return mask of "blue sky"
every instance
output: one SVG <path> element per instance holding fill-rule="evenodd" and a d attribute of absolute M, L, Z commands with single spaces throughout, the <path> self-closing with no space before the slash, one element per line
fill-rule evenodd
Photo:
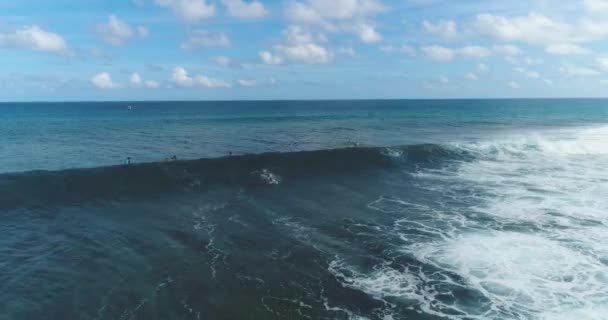
<path fill-rule="evenodd" d="M 604 97 L 608 91 L 608 0 L 512 0 L 333 0 L 2 0 L 0 4 L 0 101 L 131 100 L 305 99 L 524 97 Z"/>

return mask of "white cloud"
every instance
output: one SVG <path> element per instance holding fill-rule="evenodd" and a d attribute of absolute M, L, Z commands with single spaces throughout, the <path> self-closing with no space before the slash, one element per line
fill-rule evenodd
<path fill-rule="evenodd" d="M 289 60 L 311 64 L 321 64 L 330 62 L 334 56 L 332 52 L 320 45 L 313 43 L 303 43 L 305 44 L 282 45 L 276 45 L 274 49 Z"/>
<path fill-rule="evenodd" d="M 55 33 L 49 32 L 42 29 L 38 26 L 34 25 L 35 26 L 28 26 L 20 28 L 11 33 L 0 33 L 0 48 L 23 48 L 49 52 L 60 53 L 64 54 L 68 53 L 67 45 L 63 37 Z"/>
<path fill-rule="evenodd" d="M 476 66 L 476 72 L 480 74 L 484 74 L 488 72 L 489 71 L 489 67 L 485 64 L 481 63 Z"/>
<path fill-rule="evenodd" d="M 302 1 L 292 1 L 288 2 L 285 12 L 286 17 L 291 23 L 301 25 L 315 25 L 334 32 L 346 32 L 356 34 L 364 43 L 371 43 L 381 41 L 382 37 L 371 20 L 372 16 L 382 12 L 386 9 L 380 0 L 335 0 L 331 1 L 323 0 L 304 0 Z"/>
<path fill-rule="evenodd" d="M 438 61 L 449 61 L 455 58 L 456 53 L 454 49 L 442 47 L 441 46 L 433 45 L 435 46 L 431 46 L 423 47 L 422 50 L 430 59 Z"/>
<path fill-rule="evenodd" d="M 266 16 L 269 13 L 262 3 L 256 0 L 249 2 L 242 0 L 222 0 L 222 2 L 227 8 L 231 16 L 239 18 L 258 18 Z"/>
<path fill-rule="evenodd" d="M 197 85 L 208 88 L 227 88 L 232 86 L 229 83 L 222 80 L 218 79 L 211 78 L 204 75 L 197 75 L 193 77 L 189 76 L 187 71 L 182 67 L 175 67 L 171 76 L 170 81 L 177 85 L 181 87 L 191 87 Z"/>
<path fill-rule="evenodd" d="M 528 78 L 533 79 L 538 79 L 541 77 L 539 73 L 535 71 L 531 71 L 527 69 L 520 67 L 513 69 L 517 72 L 523 75 Z"/>
<path fill-rule="evenodd" d="M 543 64 L 544 62 L 544 60 L 539 58 L 535 58 L 527 57 L 522 61 L 526 64 L 529 65 L 536 65 Z"/>
<path fill-rule="evenodd" d="M 375 26 L 372 25 L 367 23 L 361 23 L 354 26 L 354 32 L 358 35 L 361 40 L 362 41 L 366 43 L 371 43 L 378 42 L 382 40 L 382 36 L 376 31 Z"/>
<path fill-rule="evenodd" d="M 192 78 L 188 75 L 187 71 L 182 67 L 175 67 L 171 76 L 170 81 L 181 87 L 189 87 L 193 86 L 194 82 Z"/>
<path fill-rule="evenodd" d="M 229 66 L 231 63 L 231 59 L 225 56 L 215 56 L 210 59 L 211 61 L 220 66 Z"/>
<path fill-rule="evenodd" d="M 242 79 L 238 80 L 239 85 L 243 86 L 244 87 L 254 87 L 258 85 L 259 84 L 257 80 L 253 79 Z"/>
<path fill-rule="evenodd" d="M 231 42 L 227 35 L 223 33 L 214 33 L 204 30 L 197 30 L 190 33 L 186 41 L 181 45 L 182 49 L 187 50 L 191 50 L 200 48 L 205 47 L 226 47 L 230 46 Z"/>
<path fill-rule="evenodd" d="M 152 89 L 157 88 L 161 85 L 157 81 L 151 80 L 146 80 L 144 81 L 138 72 L 133 72 L 135 73 L 132 73 L 129 80 L 129 84 L 133 87 L 139 88 L 143 87 Z"/>
<path fill-rule="evenodd" d="M 356 55 L 356 51 L 351 47 L 342 47 L 337 49 L 337 53 L 340 54 L 351 57 L 355 57 Z"/>
<path fill-rule="evenodd" d="M 101 89 L 110 89 L 114 87 L 111 77 L 107 72 L 103 72 L 96 75 L 91 78 L 91 82 L 96 88 Z"/>
<path fill-rule="evenodd" d="M 590 53 L 591 52 L 587 49 L 577 45 L 568 43 L 562 43 L 558 44 L 553 44 L 546 47 L 546 52 L 550 54 L 559 55 L 581 55 Z"/>
<path fill-rule="evenodd" d="M 524 42 L 529 44 L 547 46 L 564 43 L 568 44 L 581 43 L 601 40 L 608 37 L 608 21 L 605 17 L 593 16 L 584 16 L 576 22 L 568 23 L 557 21 L 538 13 L 530 12 L 528 15 L 509 17 L 490 14 L 479 14 L 476 19 L 476 23 L 477 31 L 481 34 L 489 36 L 502 41 L 515 41 Z"/>
<path fill-rule="evenodd" d="M 135 30 L 126 22 L 114 15 L 110 15 L 106 24 L 101 24 L 96 27 L 96 32 L 107 42 L 113 45 L 119 45 L 123 44 L 130 39 L 137 36 L 142 37 L 146 37 L 149 35 L 149 31 L 143 26 L 138 26 Z"/>
<path fill-rule="evenodd" d="M 466 76 L 466 78 L 472 81 L 477 81 L 478 79 L 478 77 L 473 73 L 468 73 Z"/>
<path fill-rule="evenodd" d="M 323 0 L 307 0 L 301 2 L 295 1 L 288 4 L 285 14 L 290 21 L 300 23 L 321 23 L 332 20 L 337 21 L 364 18 L 381 12 L 385 10 L 385 6 L 378 0 L 335 0 L 331 1 Z"/>
<path fill-rule="evenodd" d="M 571 25 L 556 22 L 543 15 L 535 13 L 531 13 L 526 16 L 507 17 L 490 14 L 479 14 L 476 19 L 477 28 L 480 33 L 490 36 L 502 41 L 520 41 L 532 44 L 547 44 L 564 42 L 564 39 L 568 39 L 573 37 Z"/>
<path fill-rule="evenodd" d="M 291 26 L 283 31 L 286 42 L 273 46 L 274 53 L 267 51 L 260 52 L 260 57 L 265 64 L 273 64 L 275 65 L 282 64 L 284 60 L 309 64 L 320 64 L 327 63 L 333 60 L 335 54 L 324 46 L 318 43 L 328 41 L 323 34 L 314 35 L 307 30 L 299 26 Z"/>
<path fill-rule="evenodd" d="M 521 49 L 516 46 L 510 45 L 495 45 L 493 48 L 495 52 L 496 52 L 505 56 L 516 56 L 521 54 L 522 53 Z"/>
<path fill-rule="evenodd" d="M 136 73 L 132 73 L 132 74 L 129 81 L 131 85 L 135 87 L 139 87 L 142 86 L 143 82 L 143 81 L 139 73 L 135 72 Z"/>
<path fill-rule="evenodd" d="M 513 89 L 519 89 L 521 87 L 519 83 L 515 81 L 510 81 L 507 85 Z"/>
<path fill-rule="evenodd" d="M 149 31 L 146 27 L 140 26 L 138 26 L 136 30 L 138 35 L 139 36 L 143 38 L 144 38 L 149 36 Z"/>
<path fill-rule="evenodd" d="M 174 14 L 188 22 L 196 22 L 201 20 L 215 15 L 215 9 L 214 5 L 207 3 L 207 0 L 154 0 L 157 5 L 171 9 L 174 13 Z"/>
<path fill-rule="evenodd" d="M 151 80 L 147 80 L 144 82 L 144 86 L 147 88 L 154 89 L 159 87 L 160 85 L 157 81 Z"/>
<path fill-rule="evenodd" d="M 380 48 L 383 52 L 391 54 L 395 53 L 408 55 L 413 57 L 416 53 L 416 49 L 412 47 L 406 45 L 396 46 L 391 45 L 387 45 Z"/>
<path fill-rule="evenodd" d="M 425 31 L 427 33 L 438 36 L 445 39 L 453 39 L 458 36 L 458 32 L 456 22 L 451 20 L 440 21 L 436 23 L 433 23 L 429 21 L 425 20 L 423 23 L 423 28 Z"/>
<path fill-rule="evenodd" d="M 488 49 L 484 47 L 476 46 L 467 46 L 460 49 L 459 52 L 462 56 L 472 58 L 483 58 L 487 57 L 491 55 L 491 51 Z"/>
<path fill-rule="evenodd" d="M 608 56 L 603 56 L 595 59 L 595 63 L 599 69 L 603 70 L 604 71 L 608 71 Z"/>
<path fill-rule="evenodd" d="M 247 87 L 252 87 L 268 85 L 274 85 L 278 82 L 273 78 L 271 76 L 271 78 L 263 80 L 249 79 L 241 79 L 236 82 L 238 82 L 240 86 Z"/>
<path fill-rule="evenodd" d="M 592 68 L 575 66 L 576 65 L 565 64 L 560 67 L 560 71 L 566 75 L 571 76 L 596 76 L 600 74 L 600 72 Z"/>
<path fill-rule="evenodd" d="M 283 34 L 287 42 L 293 44 L 302 44 L 318 42 L 328 42 L 324 34 L 318 34 L 314 35 L 308 30 L 300 26 L 295 25 L 291 25 L 284 30 Z"/>
<path fill-rule="evenodd" d="M 454 59 L 458 55 L 467 58 L 477 58 L 479 59 L 487 57 L 491 55 L 491 51 L 485 47 L 475 46 L 466 46 L 462 48 L 455 48 L 457 49 L 449 48 L 435 45 L 433 46 L 423 47 L 422 50 L 427 56 L 429 58 L 436 61 L 449 61 Z"/>
<path fill-rule="evenodd" d="M 263 63 L 269 65 L 279 65 L 283 63 L 283 59 L 280 57 L 275 55 L 268 51 L 263 51 L 259 53 L 259 55 Z"/>
<path fill-rule="evenodd" d="M 608 12 L 608 1 L 606 0 L 584 0 L 584 5 L 586 9 L 587 10 L 592 13 L 603 13 Z"/>
<path fill-rule="evenodd" d="M 199 85 L 203 87 L 210 88 L 227 88 L 231 87 L 231 85 L 223 80 L 211 78 L 204 75 L 198 75 L 194 77 L 194 82 Z"/>

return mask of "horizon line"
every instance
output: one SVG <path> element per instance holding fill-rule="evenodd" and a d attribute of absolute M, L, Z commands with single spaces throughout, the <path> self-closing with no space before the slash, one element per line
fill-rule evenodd
<path fill-rule="evenodd" d="M 338 98 L 316 99 L 236 99 L 232 100 L 228 99 L 193 100 L 173 100 L 169 99 L 165 100 L 42 100 L 20 101 L 0 101 L 0 104 L 19 104 L 42 103 L 135 103 L 158 102 L 175 102 L 179 103 L 198 102 L 210 103 L 215 102 L 317 102 L 364 101 L 437 101 L 460 100 L 472 100 L 476 101 L 487 100 L 607 100 L 608 96 L 604 97 L 493 97 L 485 98 L 461 97 L 439 98 L 360 98 L 352 99 Z"/>

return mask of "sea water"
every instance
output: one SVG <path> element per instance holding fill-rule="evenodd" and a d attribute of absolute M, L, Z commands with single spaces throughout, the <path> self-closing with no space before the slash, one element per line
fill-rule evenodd
<path fill-rule="evenodd" d="M 608 100 L 563 100 L 320 101 L 316 102 L 160 102 L 0 104 L 0 319 L 607 319 L 608 307 Z M 164 161 L 175 154 L 180 161 Z M 128 156 L 134 164 L 123 165 Z"/>

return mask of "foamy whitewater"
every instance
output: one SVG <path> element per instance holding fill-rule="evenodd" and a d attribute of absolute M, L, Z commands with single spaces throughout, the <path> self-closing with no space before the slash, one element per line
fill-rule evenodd
<path fill-rule="evenodd" d="M 175 114 L 133 119 L 130 131 L 106 116 L 69 119 L 67 126 L 91 126 L 84 139 L 97 147 L 88 154 L 79 141 L 70 148 L 81 148 L 84 154 L 66 162 L 60 151 L 66 140 L 77 141 L 60 130 L 36 139 L 46 139 L 52 152 L 45 153 L 38 144 L 18 146 L 6 138 L 0 157 L 5 173 L 0 174 L 0 304 L 3 319 L 534 319 L 608 319 L 608 104 L 603 100 L 529 100 L 519 101 L 368 102 L 364 106 L 343 110 L 345 102 L 328 103 L 321 114 L 315 104 L 278 119 L 265 115 L 226 117 L 201 108 L 215 117 L 200 119 L 195 109 Z M 94 140 L 102 123 L 105 129 L 115 126 L 139 138 L 154 134 L 153 125 L 167 122 L 184 135 L 166 140 L 172 152 L 194 160 L 148 162 L 120 165 L 117 154 L 129 155 L 129 149 L 111 144 L 111 139 Z M 198 129 L 179 131 L 199 125 L 228 142 L 230 134 L 249 141 L 229 141 L 231 157 L 208 137 L 202 141 Z M 21 129 L 6 119 L 0 121 L 3 136 L 18 137 Z M 160 158 L 160 147 L 143 145 L 137 159 Z M 42 128 L 62 119 L 12 117 L 15 122 L 38 122 Z M 19 156 L 38 153 L 49 162 L 48 168 Z M 189 144 L 177 144 L 187 137 Z"/>

